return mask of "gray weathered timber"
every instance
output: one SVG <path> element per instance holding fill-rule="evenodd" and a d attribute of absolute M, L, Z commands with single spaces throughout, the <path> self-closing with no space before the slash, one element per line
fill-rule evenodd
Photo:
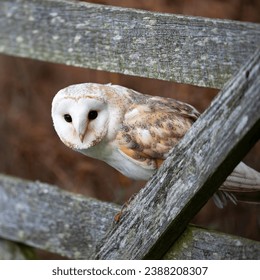
<path fill-rule="evenodd" d="M 60 189 L 38 182 L 31 182 L 0 175 L 0 237 L 24 243 L 28 245 L 62 255 L 74 259 L 89 259 L 96 251 L 97 244 L 112 224 L 114 215 L 117 213 L 119 208 L 112 204 L 102 202 L 92 199 L 86 199 L 82 196 L 78 195 L 73 195 Z"/>
<path fill-rule="evenodd" d="M 0 175 L 0 237 L 12 240 L 55 253 L 60 254 L 65 257 L 76 259 L 92 259 L 97 251 L 97 245 L 107 232 L 113 226 L 113 218 L 119 209 L 117 205 L 105 203 L 61 190 L 56 187 L 46 184 L 19 179 L 12 177 Z M 260 243 L 258 242 L 239 237 L 232 236 L 191 226 L 188 226 L 183 235 L 175 244 L 163 258 L 168 259 L 226 259 L 230 258 L 257 259 L 260 255 Z M 32 252 L 27 248 L 9 241 L 0 239 L 0 259 L 14 259 L 33 258 Z M 221 251 L 217 249 L 221 247 Z"/>
<path fill-rule="evenodd" d="M 159 259 L 163 256 L 170 246 L 182 233 L 190 220 L 194 216 L 230 173 L 260 136 L 260 54 L 258 50 L 251 59 L 223 89 L 208 109 L 203 113 L 190 130 L 173 150 L 158 171 L 147 184 L 145 188 L 141 190 L 127 208 L 119 224 L 112 229 L 104 239 L 96 258 L 101 259 L 139 259 L 144 258 Z"/>
<path fill-rule="evenodd" d="M 163 258 L 167 260 L 177 259 L 186 260 L 205 260 L 203 259 L 212 260 L 227 260 L 260 259 L 260 242 L 258 242 L 230 235 L 213 231 L 211 230 L 207 230 L 193 226 L 189 226 L 183 233 L 180 237 L 169 250 Z"/>
<path fill-rule="evenodd" d="M 196 85 L 217 88 L 222 88 L 223 84 L 246 62 L 260 44 L 260 28 L 259 24 L 169 14 L 155 13 L 139 10 L 62 0 L 0 0 L 0 53 L 77 66 L 126 74 L 167 80 Z"/>

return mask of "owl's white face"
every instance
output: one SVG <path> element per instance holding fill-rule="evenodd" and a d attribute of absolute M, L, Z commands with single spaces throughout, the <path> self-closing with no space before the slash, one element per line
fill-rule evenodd
<path fill-rule="evenodd" d="M 96 96 L 90 95 L 81 87 L 71 87 L 69 93 L 67 93 L 67 89 L 60 90 L 54 98 L 52 104 L 52 115 L 54 127 L 62 142 L 69 147 L 76 150 L 85 150 L 98 144 L 106 136 L 107 132 L 109 117 L 109 110 L 106 101 L 98 95 Z"/>

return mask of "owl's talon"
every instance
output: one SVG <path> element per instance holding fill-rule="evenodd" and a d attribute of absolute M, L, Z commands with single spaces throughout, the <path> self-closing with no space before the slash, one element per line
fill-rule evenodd
<path fill-rule="evenodd" d="M 121 211 L 117 213 L 114 217 L 114 221 L 115 223 L 119 223 L 123 213 L 122 214 L 122 209 Z"/>
<path fill-rule="evenodd" d="M 123 215 L 125 210 L 133 199 L 134 199 L 137 193 L 134 193 L 123 205 L 120 211 L 120 212 L 117 213 L 114 218 L 115 223 L 119 223 Z"/>

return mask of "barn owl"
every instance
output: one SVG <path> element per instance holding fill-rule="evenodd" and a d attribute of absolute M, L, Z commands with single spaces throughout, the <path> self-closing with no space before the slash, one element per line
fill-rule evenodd
<path fill-rule="evenodd" d="M 92 83 L 85 83 L 70 86 L 59 91 L 54 98 L 52 104 L 52 117 L 55 130 L 63 143 L 74 150 L 87 156 L 101 160 L 112 166 L 127 177 L 140 180 L 148 180 L 166 158 L 170 150 L 182 138 L 199 116 L 199 112 L 190 105 L 168 98 L 145 95 L 121 86 L 109 84 L 105 85 Z M 260 189 L 260 174 L 244 164 L 240 163 L 222 186 L 222 190 L 232 190 L 241 188 Z M 221 208 L 222 204 L 216 195 L 215 201 Z"/>

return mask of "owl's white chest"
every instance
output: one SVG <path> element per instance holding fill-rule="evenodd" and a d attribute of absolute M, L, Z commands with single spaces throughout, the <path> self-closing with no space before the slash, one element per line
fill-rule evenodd
<path fill-rule="evenodd" d="M 140 166 L 136 163 L 123 154 L 112 144 L 109 145 L 108 143 L 104 144 L 101 143 L 85 150 L 76 150 L 81 153 L 87 156 L 101 160 L 105 162 L 114 168 L 127 177 L 131 178 L 135 180 L 148 180 L 155 171 L 151 169 L 146 169 Z"/>

